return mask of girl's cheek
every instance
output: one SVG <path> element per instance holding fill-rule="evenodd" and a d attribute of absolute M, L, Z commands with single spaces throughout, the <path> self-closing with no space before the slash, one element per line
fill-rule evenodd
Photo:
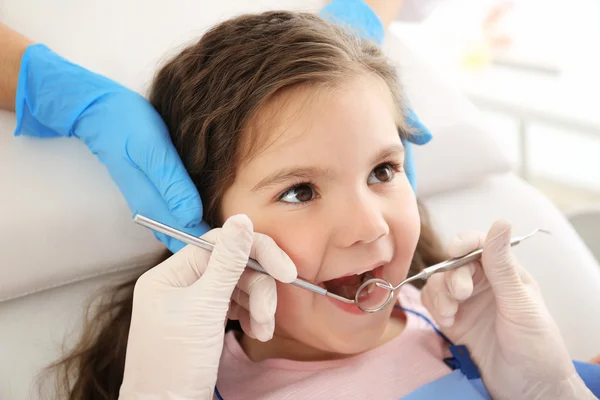
<path fill-rule="evenodd" d="M 410 203 L 406 206 L 405 211 L 401 217 L 395 221 L 395 223 L 401 233 L 402 231 L 403 241 L 408 248 L 416 248 L 417 243 L 420 235 L 421 225 L 419 212 L 416 201 Z"/>
<path fill-rule="evenodd" d="M 275 327 L 276 331 L 285 336 L 292 337 L 296 337 L 303 331 L 301 321 L 306 321 L 306 316 L 309 311 L 309 299 L 304 298 L 314 294 L 286 283 L 276 282 L 277 288 L 277 305 L 275 317 Z"/>
<path fill-rule="evenodd" d="M 297 315 L 302 313 L 302 308 L 308 306 L 308 302 L 312 300 L 309 298 L 315 295 L 311 292 L 286 283 L 276 282 L 277 290 L 277 313 L 285 314 L 286 316 L 295 314 Z"/>
<path fill-rule="evenodd" d="M 288 306 L 290 294 L 286 286 L 289 284 L 282 283 L 276 280 L 277 294 L 277 306 L 276 313 L 284 312 Z"/>

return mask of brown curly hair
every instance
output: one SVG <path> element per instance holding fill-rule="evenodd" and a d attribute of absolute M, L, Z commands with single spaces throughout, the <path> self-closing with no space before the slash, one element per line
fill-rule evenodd
<path fill-rule="evenodd" d="M 318 88 L 337 86 L 357 74 L 374 74 L 384 81 L 391 92 L 398 111 L 397 123 L 399 135 L 404 139 L 408 133 L 404 123 L 403 103 L 396 71 L 376 45 L 312 14 L 288 12 L 268 12 L 263 14 L 241 16 L 222 23 L 209 30 L 199 41 L 191 44 L 165 64 L 156 74 L 150 96 L 150 101 L 164 120 L 170 132 L 172 141 L 202 198 L 205 219 L 213 228 L 221 225 L 220 205 L 225 191 L 233 182 L 240 164 L 258 149 L 255 144 L 265 141 L 245 137 L 248 126 L 256 115 L 275 94 L 302 86 Z M 123 375 L 128 332 L 132 310 L 133 290 L 136 278 L 115 288 L 87 322 L 80 340 L 71 352 L 51 367 L 59 371 L 58 387 L 67 399 L 117 399 Z M 421 218 L 421 234 L 410 270 L 412 274 L 443 259 L 444 253 L 430 225 L 424 207 L 419 203 Z"/>

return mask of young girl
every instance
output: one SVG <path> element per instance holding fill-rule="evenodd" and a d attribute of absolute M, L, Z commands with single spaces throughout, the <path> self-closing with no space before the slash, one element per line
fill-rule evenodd
<path fill-rule="evenodd" d="M 364 41 L 310 14 L 269 13 L 230 20 L 209 31 L 200 41 L 184 50 L 157 73 L 150 99 L 169 127 L 173 142 L 203 199 L 205 220 L 213 227 L 221 226 L 228 217 L 241 213 L 249 216 L 256 231 L 269 235 L 293 259 L 300 277 L 351 299 L 363 276 L 379 276 L 396 283 L 425 266 L 445 258 L 426 219 L 421 223 L 413 191 L 403 171 L 404 152 L 401 138 L 407 138 L 400 87 L 394 69 L 374 44 Z M 228 333 L 217 385 L 226 399 L 276 397 L 291 390 L 289 379 L 301 381 L 333 367 L 338 375 L 346 373 L 345 367 L 356 368 L 357 361 L 338 360 L 385 345 L 377 351 L 399 353 L 409 335 L 403 335 L 401 341 L 393 341 L 405 328 L 414 329 L 418 322 L 392 310 L 366 315 L 355 308 L 283 283 L 277 287 L 278 303 L 274 338 L 265 343 L 244 334 Z M 392 375 L 403 377 L 394 388 L 385 389 L 381 398 L 405 393 L 449 370 L 442 362 L 443 341 L 430 329 L 418 339 L 420 344 L 395 360 L 407 367 L 424 355 L 437 361 L 416 375 L 404 367 L 384 361 Z M 405 303 L 418 303 L 418 290 L 407 289 Z M 363 368 L 374 368 L 368 361 L 377 355 L 368 353 Z M 294 389 L 294 398 L 308 398 L 300 391 Z M 256 361 L 261 368 L 251 368 Z"/>
<path fill-rule="evenodd" d="M 202 197 L 205 220 L 213 227 L 220 227 L 231 215 L 246 214 L 256 230 L 274 239 L 293 261 L 300 277 L 349 298 L 364 279 L 375 275 L 396 284 L 415 272 L 446 258 L 403 171 L 404 153 L 402 142 L 411 133 L 406 129 L 401 89 L 394 69 L 376 46 L 312 15 L 271 11 L 263 14 L 243 16 L 221 23 L 176 56 L 157 73 L 151 93 L 151 101 L 168 126 L 174 144 Z M 247 316 L 239 318 L 241 326 L 226 333 L 216 386 L 223 399 L 253 399 L 362 398 L 397 399 L 452 371 L 442 360 L 449 355 L 447 342 L 419 314 L 427 314 L 417 287 L 405 286 L 398 296 L 404 310 L 391 305 L 381 312 L 366 314 L 354 307 L 289 285 L 278 283 L 276 321 L 272 340 L 258 341 Z M 121 385 L 135 280 L 116 288 L 112 303 L 100 310 L 100 318 L 93 320 L 75 350 L 58 364 L 75 383 L 68 382 L 71 398 L 115 398 Z M 436 298 L 439 303 L 452 300 Z"/>

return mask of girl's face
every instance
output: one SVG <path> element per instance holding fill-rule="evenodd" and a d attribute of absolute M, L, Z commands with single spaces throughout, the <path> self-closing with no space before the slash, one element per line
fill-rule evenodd
<path fill-rule="evenodd" d="M 255 231 L 270 235 L 295 263 L 299 277 L 325 287 L 332 285 L 329 281 L 345 276 L 379 268 L 379 274 L 395 285 L 406 278 L 420 232 L 420 223 L 415 196 L 403 169 L 404 151 L 396 126 L 394 105 L 391 94 L 381 78 L 368 75 L 353 78 L 335 89 L 300 88 L 279 96 L 254 120 L 248 137 L 259 137 L 268 144 L 240 167 L 234 183 L 225 194 L 221 210 L 224 218 L 240 213 L 248 215 L 254 223 Z M 323 353 L 352 354 L 367 350 L 379 344 L 389 322 L 392 305 L 382 312 L 371 314 L 357 312 L 356 308 L 291 285 L 278 283 L 275 340 Z"/>

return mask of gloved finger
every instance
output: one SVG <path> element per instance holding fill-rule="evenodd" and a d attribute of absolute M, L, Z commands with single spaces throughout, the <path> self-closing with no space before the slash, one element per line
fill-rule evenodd
<path fill-rule="evenodd" d="M 275 325 L 274 319 L 268 322 L 264 323 L 260 323 L 255 320 L 250 312 L 250 323 L 252 331 L 258 340 L 265 342 L 269 340 L 273 337 Z"/>
<path fill-rule="evenodd" d="M 437 286 L 440 284 L 430 286 L 431 280 L 435 275 L 429 279 L 429 280 L 421 292 L 421 300 L 423 304 L 428 310 L 431 315 L 438 325 L 444 327 L 451 327 L 455 321 L 455 316 L 458 309 L 458 302 L 456 302 L 456 311 L 452 311 L 452 307 L 448 307 L 452 302 L 452 296 L 447 292 L 439 291 L 431 286 Z M 440 307 L 442 310 L 440 313 Z"/>
<path fill-rule="evenodd" d="M 185 227 L 171 212 L 163 198 L 146 175 L 139 169 L 132 165 L 132 162 L 127 160 L 107 160 L 100 157 L 102 162 L 105 163 L 111 176 L 118 186 L 126 201 L 133 215 L 138 214 L 151 218 L 167 225 L 183 231 L 195 237 L 200 237 L 211 229 L 204 221 L 198 220 L 195 227 Z M 171 252 L 175 253 L 182 249 L 185 245 L 183 242 L 160 233 L 153 232 L 155 237 L 161 242 L 168 247 Z"/>
<path fill-rule="evenodd" d="M 237 287 L 233 291 L 232 295 L 231 300 L 236 305 L 247 311 L 250 311 L 250 299 L 249 295 L 241 290 Z"/>
<path fill-rule="evenodd" d="M 242 275 L 238 283 L 237 287 L 248 299 L 247 307 L 243 307 L 249 311 L 253 319 L 260 323 L 270 323 L 274 318 L 277 302 L 276 284 L 274 278 L 256 271 L 247 269 Z M 241 295 L 242 300 L 246 299 Z"/>
<path fill-rule="evenodd" d="M 143 134 L 132 133 L 125 143 L 125 150 L 130 159 L 145 175 L 160 197 L 161 202 L 165 204 L 169 213 L 177 222 L 176 228 L 191 227 L 197 227 L 202 220 L 202 204 L 199 194 L 170 139 L 167 127 L 158 113 L 143 97 L 136 93 L 125 92 L 120 100 L 130 109 L 134 108 L 138 116 L 134 130 Z"/>
<path fill-rule="evenodd" d="M 108 158 L 111 156 L 103 157 L 99 155 L 100 161 L 105 164 L 111 177 L 116 183 L 133 215 L 139 214 L 148 217 L 175 228 L 182 228 L 178 222 L 171 214 L 166 204 L 153 184 L 143 172 L 133 164 L 131 160 L 118 158 L 114 159 Z M 185 245 L 177 240 L 160 233 L 153 232 L 155 237 L 169 248 L 174 253 L 182 249 Z"/>
<path fill-rule="evenodd" d="M 520 276 L 519 269 L 512 255 L 510 242 L 511 238 L 511 224 L 505 221 L 497 221 L 492 226 L 489 231 L 483 247 L 482 264 L 488 281 L 498 300 L 504 299 L 508 300 L 521 291 L 523 285 Z"/>
<path fill-rule="evenodd" d="M 426 298 L 429 305 L 428 309 L 434 317 L 437 316 L 436 320 L 440 325 L 448 327 L 452 325 L 459 306 L 458 300 L 451 294 L 446 281 L 445 273 L 440 273 L 430 277 L 422 291 L 422 297 Z"/>
<path fill-rule="evenodd" d="M 233 298 L 235 295 L 234 293 L 230 302 L 228 311 L 227 318 L 231 320 L 239 320 L 241 311 L 244 310 L 240 305 L 233 300 Z"/>
<path fill-rule="evenodd" d="M 234 215 L 227 220 L 220 231 L 205 271 L 201 278 L 191 286 L 197 288 L 203 299 L 211 299 L 213 310 L 220 305 L 222 309 L 222 314 L 225 318 L 232 293 L 246 267 L 253 241 L 253 224 L 246 215 Z"/>
<path fill-rule="evenodd" d="M 485 235 L 479 232 L 473 231 L 467 231 L 461 233 L 456 236 L 449 242 L 447 250 L 449 256 L 454 258 L 463 256 L 475 250 L 482 248 L 485 241 Z M 468 264 L 471 274 L 471 279 L 473 287 L 477 287 L 484 281 L 485 277 L 479 261 Z M 470 289 L 471 293 L 473 293 L 473 289 Z M 466 274 L 461 276 L 466 277 Z"/>
<path fill-rule="evenodd" d="M 148 166 L 148 170 L 144 171 L 159 193 L 166 204 L 170 212 L 178 222 L 181 228 L 193 228 L 198 226 L 202 223 L 203 212 L 202 203 L 198 192 L 173 146 L 170 142 L 164 142 L 164 154 L 160 155 L 158 160 L 154 157 L 150 158 L 152 164 Z"/>
<path fill-rule="evenodd" d="M 432 139 L 432 135 L 428 128 L 421 121 L 411 107 L 407 111 L 406 122 L 409 128 L 413 131 L 409 136 L 408 140 L 412 143 L 419 145 L 423 145 L 428 143 Z"/>
<path fill-rule="evenodd" d="M 247 269 L 242 275 L 232 297 L 241 307 L 249 312 L 250 318 L 250 325 L 253 333 L 259 341 L 266 341 L 271 339 L 274 331 L 275 321 L 275 314 L 277 299 L 276 284 L 274 278 L 259 272 Z"/>
<path fill-rule="evenodd" d="M 405 150 L 404 163 L 404 170 L 408 180 L 413 190 L 416 191 L 416 173 L 414 163 L 414 158 L 412 149 L 412 145 L 410 142 L 403 140 L 402 142 Z"/>
<path fill-rule="evenodd" d="M 467 299 L 472 295 L 474 286 L 473 281 L 473 276 L 476 271 L 476 263 L 470 263 L 457 269 L 446 272 L 445 275 L 446 284 L 452 296 L 459 301 L 463 301 Z"/>
<path fill-rule="evenodd" d="M 271 237 L 260 233 L 254 233 L 253 238 L 253 245 L 250 253 L 250 257 L 256 260 L 271 276 L 277 280 L 288 284 L 297 278 L 297 270 L 295 265 L 288 255 L 280 248 Z"/>
<path fill-rule="evenodd" d="M 447 251 L 449 256 L 453 258 L 464 256 L 472 251 L 482 248 L 485 241 L 485 235 L 479 232 L 472 231 L 468 231 L 459 234 L 456 236 L 449 242 Z"/>
<path fill-rule="evenodd" d="M 232 303 L 229 310 L 228 315 L 228 319 L 235 320 L 239 321 L 241 327 L 245 334 L 254 339 L 256 339 L 256 336 L 252 330 L 249 312 L 237 304 Z"/>
<path fill-rule="evenodd" d="M 228 314 L 228 318 L 230 319 L 239 321 L 243 331 L 251 337 L 259 340 L 265 342 L 269 340 L 273 337 L 274 329 L 274 319 L 266 323 L 259 323 L 252 317 L 248 310 L 244 308 L 239 304 L 231 302 Z"/>
<path fill-rule="evenodd" d="M 412 144 L 423 145 L 429 142 L 433 138 L 429 130 L 420 120 L 411 108 L 407 109 L 406 123 L 411 132 L 407 140 L 402 140 L 405 150 L 405 156 L 404 167 L 405 173 L 414 191 L 416 191 L 416 177 Z"/>

